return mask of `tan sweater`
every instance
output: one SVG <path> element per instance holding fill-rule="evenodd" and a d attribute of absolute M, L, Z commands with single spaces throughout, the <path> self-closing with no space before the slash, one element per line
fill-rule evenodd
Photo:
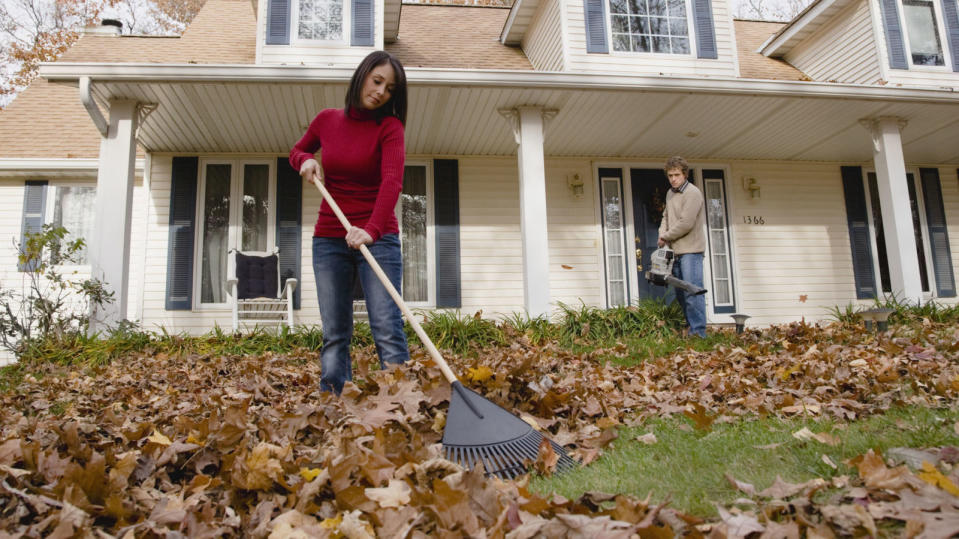
<path fill-rule="evenodd" d="M 701 191 L 693 183 L 688 183 L 684 191 L 679 194 L 671 189 L 667 192 L 665 208 L 659 232 L 659 237 L 668 242 L 677 255 L 692 253 L 704 253 L 706 249 L 705 224 L 706 219 L 704 201 Z"/>

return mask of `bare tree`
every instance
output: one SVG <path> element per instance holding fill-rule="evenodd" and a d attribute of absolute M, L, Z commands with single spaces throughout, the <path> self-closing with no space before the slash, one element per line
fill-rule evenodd
<path fill-rule="evenodd" d="M 789 21 L 797 15 L 810 4 L 812 0 L 739 0 L 734 7 L 734 17 L 741 19 L 779 21 Z"/>
<path fill-rule="evenodd" d="M 16 94 L 28 85 L 36 76 L 39 63 L 53 61 L 77 41 L 83 27 L 97 22 L 103 15 L 123 21 L 127 33 L 146 34 L 176 34 L 182 32 L 206 0 L 1 0 L 0 5 L 0 109 L 10 102 Z"/>

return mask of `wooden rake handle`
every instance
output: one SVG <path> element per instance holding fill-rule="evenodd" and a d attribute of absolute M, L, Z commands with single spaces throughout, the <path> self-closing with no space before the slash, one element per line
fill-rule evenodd
<path fill-rule="evenodd" d="M 457 382 L 457 378 L 413 314 L 369 250 L 366 245 L 361 244 L 359 249 L 366 260 L 414 330 L 417 335 L 450 384 Z M 326 189 L 322 182 L 314 180 L 314 184 L 333 211 L 348 233 L 352 227 L 345 215 Z"/>

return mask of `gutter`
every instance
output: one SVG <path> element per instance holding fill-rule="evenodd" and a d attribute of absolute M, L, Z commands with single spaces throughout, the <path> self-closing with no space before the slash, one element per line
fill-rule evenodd
<path fill-rule="evenodd" d="M 574 73 L 566 72 L 424 68 L 406 68 L 409 86 L 420 87 L 438 86 L 516 89 L 554 89 L 645 92 L 675 92 L 695 94 L 716 94 L 922 102 L 959 103 L 959 87 L 894 87 L 859 84 L 710 77 L 653 76 L 605 73 Z M 348 84 L 353 72 L 352 68 L 331 68 L 288 66 L 193 64 L 110 64 L 57 62 L 40 64 L 39 75 L 53 82 L 72 83 L 86 78 L 104 82 L 122 82 L 152 84 L 203 83 L 279 83 L 300 85 L 319 84 Z"/>
<path fill-rule="evenodd" d="M 88 76 L 81 76 L 79 81 L 80 99 L 101 135 L 104 137 L 108 136 L 109 126 L 91 95 L 91 78 Z"/>

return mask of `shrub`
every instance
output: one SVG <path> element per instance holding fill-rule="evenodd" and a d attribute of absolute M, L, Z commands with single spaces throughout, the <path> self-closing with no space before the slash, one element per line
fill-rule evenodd
<path fill-rule="evenodd" d="M 83 239 L 67 240 L 68 230 L 45 224 L 40 233 L 27 233 L 24 242 L 16 245 L 22 277 L 20 290 L 0 286 L 0 345 L 20 357 L 42 342 L 74 341 L 83 337 L 89 328 L 89 312 L 113 301 L 113 293 L 106 290 L 102 282 L 95 279 L 79 279 L 74 275 L 63 275 L 64 265 L 78 264 L 84 247 Z"/>

